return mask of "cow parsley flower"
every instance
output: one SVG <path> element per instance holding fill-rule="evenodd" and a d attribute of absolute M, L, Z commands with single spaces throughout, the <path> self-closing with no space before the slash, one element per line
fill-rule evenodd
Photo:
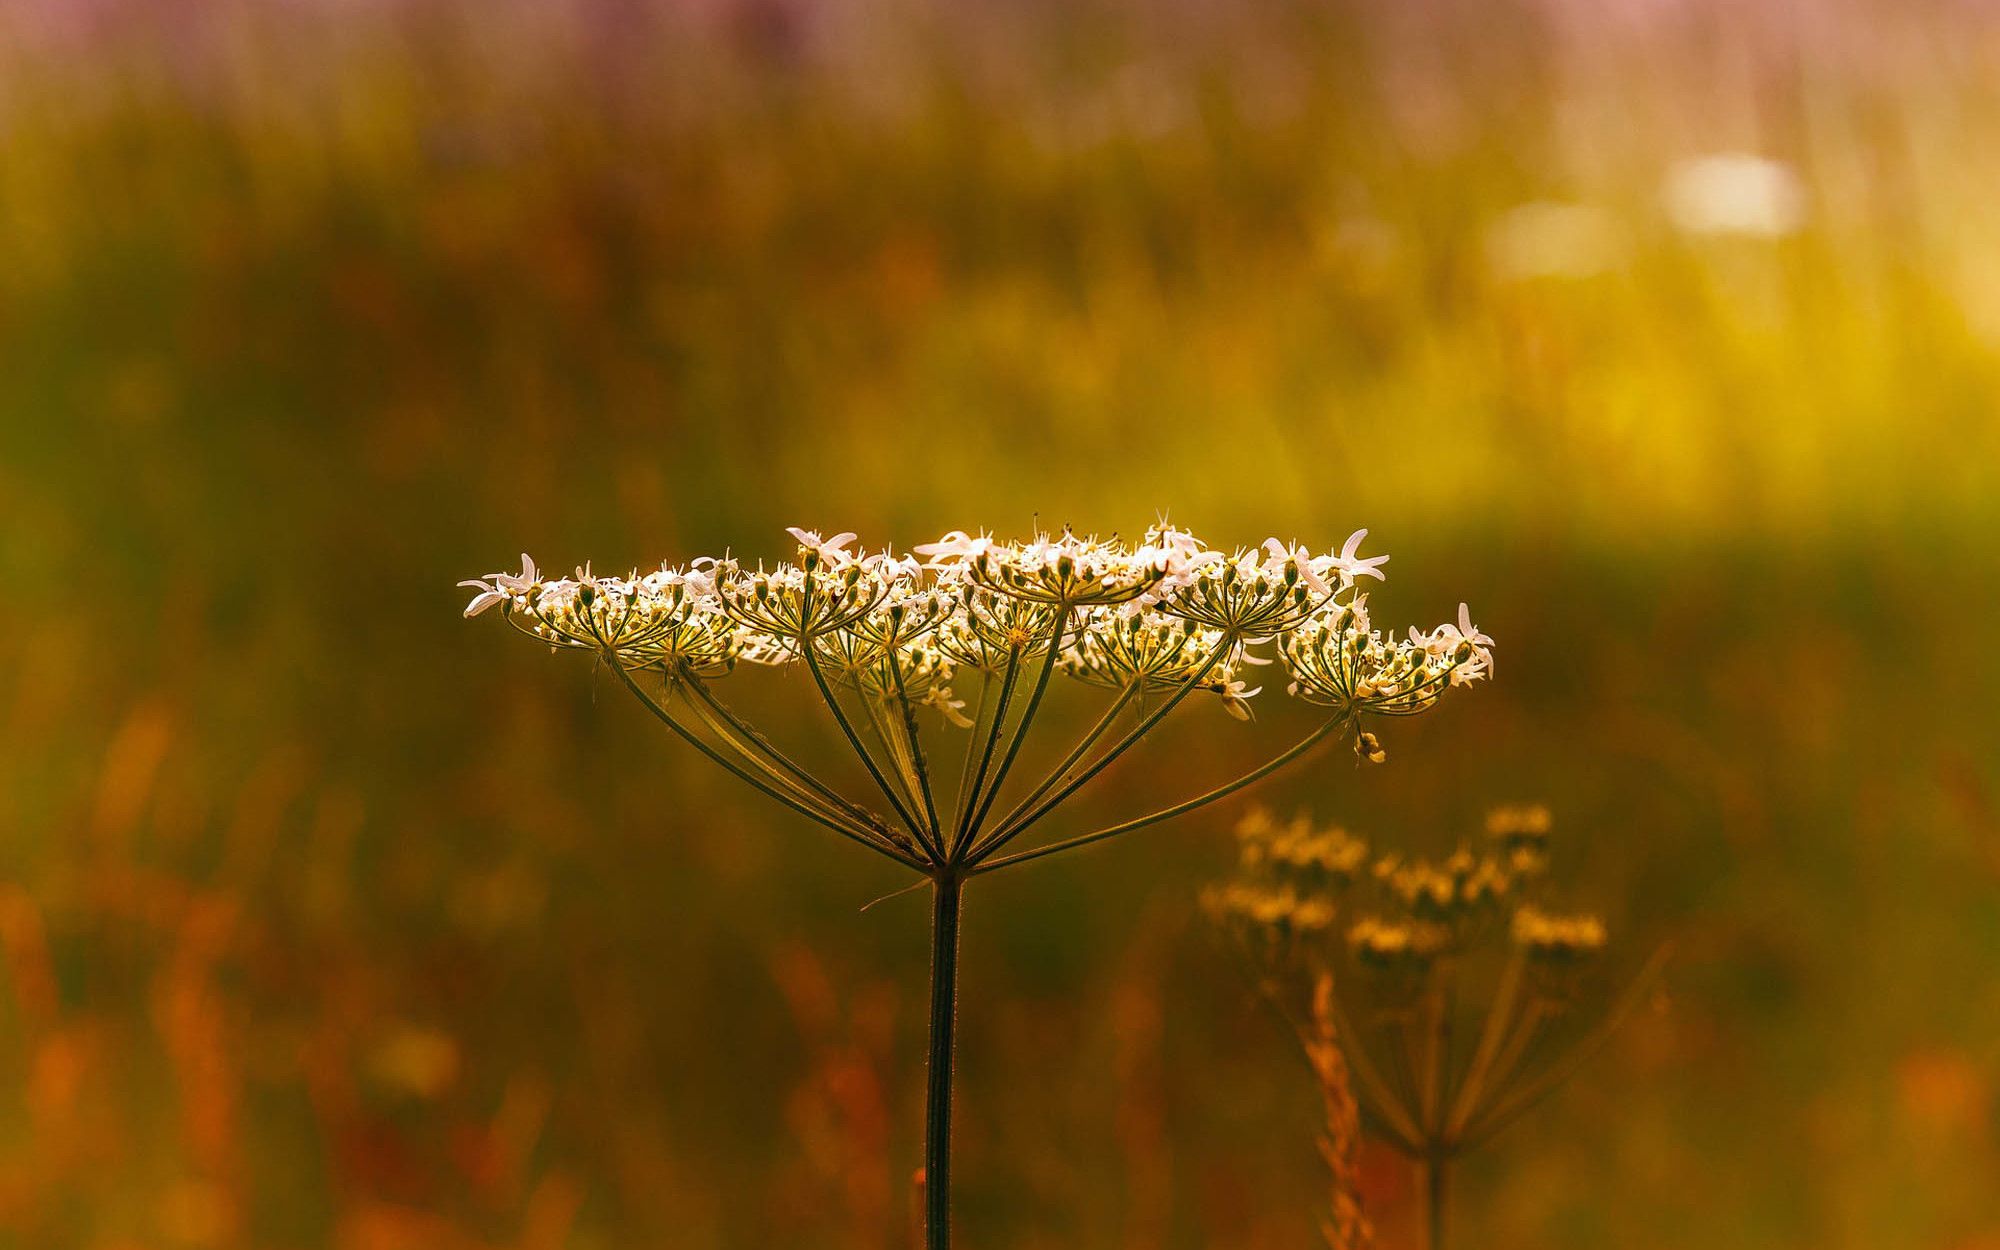
<path fill-rule="evenodd" d="M 968 558 L 966 562 L 973 582 L 1027 601 L 1065 608 L 1125 603 L 1147 593 L 1166 576 L 1168 560 L 1164 552 L 1146 548 L 1129 550 L 1112 541 L 1081 537 L 1066 529 L 1059 535 L 1038 534 L 1029 542 L 991 547 Z"/>
<path fill-rule="evenodd" d="M 458 585 L 463 588 L 476 588 L 479 592 L 464 610 L 463 615 L 467 618 L 478 616 L 490 608 L 511 601 L 526 594 L 540 579 L 534 561 L 524 552 L 521 557 L 523 566 L 522 573 L 515 575 L 501 573 L 489 574 L 485 580 L 461 581 Z"/>
<path fill-rule="evenodd" d="M 1475 643 L 1456 627 L 1447 623 L 1424 635 L 1412 629 L 1407 640 L 1395 640 L 1370 627 L 1363 597 L 1352 604 L 1334 606 L 1282 639 L 1279 648 L 1291 674 L 1290 693 L 1307 701 L 1349 710 L 1353 714 L 1412 715 L 1432 707 L 1447 689 L 1485 676 L 1490 667 L 1489 637 L 1471 631 L 1481 642 Z"/>
<path fill-rule="evenodd" d="M 1338 570 L 1344 582 L 1350 585 L 1361 576 L 1369 576 L 1383 581 L 1385 575 L 1379 571 L 1379 566 L 1387 562 L 1390 556 L 1385 555 L 1369 558 L 1360 558 L 1357 553 L 1360 544 L 1369 531 L 1364 528 L 1351 533 L 1341 552 L 1330 561 L 1331 567 Z"/>
<path fill-rule="evenodd" d="M 790 526 L 787 531 L 799 544 L 802 563 L 823 565 L 830 568 L 840 568 L 856 559 L 844 549 L 859 538 L 855 532 L 845 532 L 823 539 L 818 532 Z"/>
<path fill-rule="evenodd" d="M 672 733 L 772 801 L 934 882 L 934 1001 L 947 1007 L 954 995 L 960 893 L 969 878 L 1092 844 L 1194 811 L 1251 785 L 1330 739 L 1350 738 L 1359 757 L 1379 762 L 1385 753 L 1364 719 L 1426 711 L 1451 688 L 1490 675 L 1492 640 L 1474 627 L 1463 604 L 1457 620 L 1399 639 L 1371 626 L 1359 578 L 1381 578 L 1386 556 L 1360 557 L 1361 529 L 1336 553 L 1275 539 L 1225 552 L 1161 520 L 1135 545 L 1062 531 L 1009 542 L 957 529 L 909 554 L 866 550 L 855 533 L 792 528 L 793 558 L 750 568 L 729 555 L 610 577 L 584 568 L 549 581 L 524 554 L 521 571 L 466 581 L 468 618 L 498 611 L 511 626 L 554 649 L 591 653 Z M 1250 673 L 1269 644 L 1285 666 L 1291 695 L 1328 710 L 1323 723 L 1264 764 L 1202 794 L 1129 819 L 1008 852 L 1192 696 L 1213 694 L 1230 718 L 1253 721 Z M 800 670 L 874 789 L 852 794 L 806 768 L 724 702 L 713 686 L 744 669 Z M 1024 783 L 1013 771 L 1058 675 L 1109 701 L 1094 725 L 1040 780 Z M 1227 906 L 1297 936 L 1333 931 L 1337 911 L 1324 899 L 1291 881 L 1232 894 Z M 1359 932 L 1356 946 L 1375 962 L 1409 963 L 1434 957 L 1442 919 Z M 949 1104 L 950 1010 L 934 1010 L 931 1107 Z M 1523 932 L 1544 963 L 1587 942 L 1587 931 L 1550 922 Z M 1313 871 L 1352 875 L 1351 848 L 1328 841 Z M 942 1182 L 927 1188 L 927 1224 L 936 1245 L 949 1189 Z M 925 1165 L 944 1177 L 946 1138 L 931 1134 Z M 1498 883 L 1450 878 L 1450 888 L 1492 891 Z M 963 759 L 955 778 L 940 774 L 936 761 Z"/>

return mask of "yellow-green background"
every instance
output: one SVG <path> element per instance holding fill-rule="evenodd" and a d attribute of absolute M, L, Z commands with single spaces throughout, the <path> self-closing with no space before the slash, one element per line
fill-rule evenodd
<path fill-rule="evenodd" d="M 711 552 L 784 555 L 792 523 L 908 546 L 949 528 L 1139 530 L 1162 510 L 1221 545 L 1280 535 L 1332 546 L 1359 525 L 1393 557 L 1377 618 L 1429 626 L 1467 600 L 1499 644 L 1497 680 L 1388 730 L 1386 767 L 1326 756 L 1265 792 L 1396 847 L 1448 847 L 1497 800 L 1547 800 L 1569 889 L 1610 917 L 1621 959 L 1676 941 L 1667 995 L 1558 1098 L 1469 1166 L 1456 1198 L 1466 1247 L 2000 1246 L 2000 662 L 2000 421 L 2000 19 L 1972 4 L 1810 3 L 940 3 L 22 0 L 0 23 L 0 1245 L 30 1247 L 876 1247 L 908 1244 L 908 1178 L 919 1154 L 926 904 L 915 894 L 857 910 L 903 879 L 734 787 L 582 662 L 460 616 L 458 579 L 536 559 L 617 569 Z M 965 1247 L 1307 1247 L 1323 1197 L 1310 1078 L 1195 909 L 1197 889 L 1227 866 L 1230 808 L 976 884 L 966 911 L 958 1211 Z M 1076 815 L 1133 811 L 1273 752 L 1310 722 L 1271 683 L 1252 727 L 1194 707 Z M 1659 188 L 1676 161 L 1731 150 L 1785 161 L 1808 189 L 1804 228 L 1781 238 L 1688 236 L 1662 214 Z M 1528 279 L 1495 268 L 1495 223 L 1541 199 L 1596 205 L 1623 243 L 1604 273 Z M 745 676 L 731 697 L 829 768 L 834 745 L 797 680 Z M 1392 1159 L 1371 1154 L 1367 1182 L 1388 1244 L 1404 1234 L 1407 1192 Z M 1068 691 L 1048 733 L 1087 709 Z"/>

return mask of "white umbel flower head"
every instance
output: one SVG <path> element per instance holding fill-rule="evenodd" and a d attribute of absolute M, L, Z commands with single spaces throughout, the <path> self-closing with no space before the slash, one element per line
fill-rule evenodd
<path fill-rule="evenodd" d="M 1274 538 L 1227 554 L 1162 520 L 1135 546 L 1063 532 L 1010 542 L 958 530 L 909 554 L 864 552 L 856 535 L 792 528 L 797 560 L 747 570 L 737 560 L 702 558 L 642 575 L 596 576 L 586 566 L 571 577 L 548 581 L 525 553 L 518 573 L 497 573 L 461 584 L 476 593 L 464 612 L 471 617 L 497 609 L 518 629 L 554 647 L 612 654 L 623 666 L 693 677 L 719 676 L 741 663 L 777 667 L 807 661 L 874 699 L 904 699 L 939 711 L 951 725 L 966 720 L 949 686 L 954 669 L 1027 683 L 1027 666 L 1043 663 L 1083 684 L 1132 693 L 1212 690 L 1232 716 L 1250 718 L 1245 667 L 1271 662 L 1251 649 L 1273 639 L 1293 696 L 1352 715 L 1411 715 L 1434 705 L 1446 690 L 1491 675 L 1493 640 L 1475 627 L 1463 603 L 1456 619 L 1399 640 L 1372 626 L 1359 580 L 1381 577 L 1386 555 L 1360 555 L 1367 530 L 1356 530 L 1336 553 Z"/>

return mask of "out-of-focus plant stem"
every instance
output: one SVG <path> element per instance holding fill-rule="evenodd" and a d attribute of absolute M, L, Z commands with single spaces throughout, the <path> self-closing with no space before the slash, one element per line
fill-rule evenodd
<path fill-rule="evenodd" d="M 1423 1244 L 1427 1250 L 1444 1250 L 1446 1243 L 1449 1173 L 1449 1158 L 1442 1154 L 1434 1154 L 1421 1165 L 1425 1218 L 1424 1223 Z"/>

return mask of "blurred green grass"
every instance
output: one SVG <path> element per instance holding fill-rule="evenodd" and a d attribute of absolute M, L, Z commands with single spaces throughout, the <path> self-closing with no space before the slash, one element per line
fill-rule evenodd
<path fill-rule="evenodd" d="M 825 6 L 314 5 L 23 7 L 0 47 L 0 575 L 14 592 L 0 672 L 0 1243 L 27 1246 L 902 1245 L 920 1121 L 922 904 L 860 905 L 902 883 L 730 788 L 588 671 L 459 621 L 455 580 L 534 555 L 609 568 L 717 550 L 777 554 L 784 524 L 826 525 L 905 546 L 953 527 L 1139 529 L 1161 509 L 1217 542 L 1371 533 L 1394 556 L 1377 615 L 1427 625 L 1468 599 L 1501 654 L 1493 686 L 1389 735 L 1384 769 L 1322 762 L 1265 793 L 1395 845 L 1449 842 L 1495 800 L 1546 799 L 1587 896 L 1633 944 L 1678 942 L 1669 1001 L 1466 1178 L 1461 1225 L 1493 1245 L 1985 1247 L 2000 1239 L 2000 1009 L 1994 614 L 2000 246 L 1989 212 L 2000 29 L 1970 7 L 1825 6 L 1778 16 L 1707 6 L 1044 6 L 966 13 L 884 3 Z M 1309 1243 L 1319 1192 L 1309 1081 L 1194 914 L 1194 892 L 1228 861 L 1223 815 L 989 882 L 968 901 L 961 1175 L 967 1245 L 1290 1247 Z M 1808 191 L 1804 226 L 1779 238 L 1693 236 L 1662 212 L 1659 186 L 1678 161 L 1741 148 L 1787 163 Z M 1291 714 L 1274 701 L 1255 728 L 1189 718 L 1099 800 L 1120 811 L 1290 741 Z M 1589 205 L 1612 230 L 1609 259 L 1580 277 L 1509 272 L 1495 231 L 1541 200 Z M 811 752 L 834 747 L 783 679 L 744 678 L 736 699 Z M 1379 1163 L 1377 1209 L 1393 1233 L 1405 1195 Z"/>

